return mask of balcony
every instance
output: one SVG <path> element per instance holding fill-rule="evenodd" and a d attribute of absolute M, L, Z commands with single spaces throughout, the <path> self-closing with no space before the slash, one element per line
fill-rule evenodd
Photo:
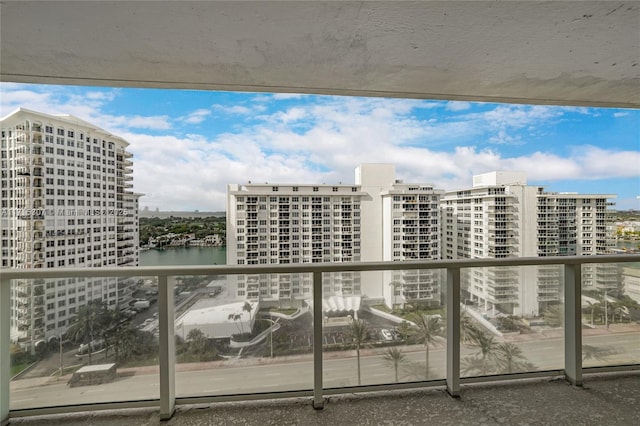
<path fill-rule="evenodd" d="M 584 373 L 637 369 L 639 362 L 635 324 L 614 325 L 628 331 L 621 334 L 610 331 L 601 335 L 583 334 L 580 305 L 582 286 L 580 279 L 581 265 L 594 263 L 594 257 L 557 257 L 553 258 L 524 258 L 451 261 L 378 262 L 342 264 L 315 264 L 256 266 L 214 266 L 134 268 L 3 270 L 0 298 L 0 349 L 3 361 L 0 365 L 0 401 L 4 416 L 12 417 L 104 409 L 140 407 L 159 408 L 161 418 L 170 418 L 178 406 L 187 404 L 292 397 L 309 397 L 315 408 L 324 408 L 326 395 L 345 393 L 432 387 L 443 387 L 453 396 L 473 391 L 460 386 L 473 383 L 526 378 L 563 376 L 571 383 L 582 385 Z M 243 358 L 242 364 L 220 360 L 222 368 L 176 363 L 175 337 L 181 330 L 172 326 L 180 308 L 174 301 L 177 276 L 214 276 L 249 274 L 281 274 L 282 290 L 288 289 L 289 274 L 310 273 L 315 283 L 322 283 L 324 274 L 345 272 L 346 267 L 349 273 L 367 271 L 412 271 L 445 269 L 447 275 L 446 302 L 440 302 L 440 288 L 414 290 L 415 296 L 424 301 L 439 305 L 447 324 L 452 324 L 440 341 L 431 348 L 432 370 L 424 377 L 416 376 L 397 383 L 378 367 L 368 365 L 381 358 L 385 347 L 366 349 L 367 363 L 363 368 L 363 381 L 353 382 L 354 362 L 352 350 L 328 356 L 323 350 L 323 303 L 314 303 L 310 312 L 315 319 L 308 334 L 299 335 L 298 339 L 308 339 L 308 355 L 297 355 L 293 364 L 286 353 L 253 365 L 250 358 Z M 82 397 L 57 379 L 45 378 L 37 387 L 21 387 L 26 382 L 10 380 L 8 372 L 10 300 L 10 286 L 13 280 L 68 278 L 130 277 L 135 280 L 151 276 L 159 291 L 158 308 L 159 315 L 157 365 L 138 372 L 134 369 L 120 380 L 87 390 L 106 389 L 101 393 L 82 392 Z M 554 348 L 540 350 L 539 332 L 515 342 L 524 352 L 535 358 L 536 369 L 525 368 L 517 373 L 496 370 L 477 375 L 469 374 L 467 360 L 473 353 L 468 344 L 460 342 L 460 271 L 478 268 L 534 266 L 556 265 L 564 270 L 564 328 L 554 339 L 546 341 Z M 595 364 L 592 358 L 583 358 L 583 340 L 592 347 L 613 348 L 613 356 Z M 597 264 L 639 262 L 640 254 L 597 257 Z M 253 277 L 247 288 L 247 297 L 252 301 L 270 297 Z M 424 346 L 405 344 L 399 347 L 410 359 L 424 360 Z M 490 291 L 498 304 L 519 301 L 505 288 L 495 288 Z M 312 300 L 323 300 L 322 285 L 314 285 Z M 545 292 L 537 295 L 539 300 L 555 301 L 559 299 Z M 277 374 L 278 381 L 259 381 L 271 374 Z M 245 376 L 241 365 L 247 365 L 254 373 Z M 256 369 L 264 368 L 264 375 Z"/>

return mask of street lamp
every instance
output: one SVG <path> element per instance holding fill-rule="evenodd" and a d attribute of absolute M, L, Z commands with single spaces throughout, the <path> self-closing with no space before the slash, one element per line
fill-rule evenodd
<path fill-rule="evenodd" d="M 267 318 L 262 318 L 265 320 L 270 322 L 271 323 L 270 330 L 270 358 L 273 358 L 273 328 L 278 321 L 279 320 L 274 320 Z"/>
<path fill-rule="evenodd" d="M 59 335 L 58 333 L 59 347 L 59 355 L 60 369 L 59 376 L 60 380 L 62 378 L 64 366 L 63 365 L 63 342 L 62 344 L 63 335 L 61 332 Z"/>

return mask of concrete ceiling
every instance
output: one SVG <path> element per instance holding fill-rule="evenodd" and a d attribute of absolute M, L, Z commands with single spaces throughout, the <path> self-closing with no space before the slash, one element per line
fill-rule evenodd
<path fill-rule="evenodd" d="M 352 2 L 298 2 L 84 1 L 3 1 L 0 7 L 1 81 L 14 82 L 308 93 L 548 104 L 624 107 L 640 107 L 640 1 L 590 1 Z"/>

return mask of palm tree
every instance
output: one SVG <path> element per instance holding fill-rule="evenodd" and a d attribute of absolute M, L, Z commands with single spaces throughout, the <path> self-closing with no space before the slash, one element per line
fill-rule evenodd
<path fill-rule="evenodd" d="M 476 356 L 480 356 L 481 366 L 481 374 L 486 375 L 488 371 L 488 361 L 496 357 L 497 345 L 493 336 L 481 330 L 475 329 L 470 334 L 470 338 L 469 340 L 470 344 L 478 349 Z"/>
<path fill-rule="evenodd" d="M 357 360 L 357 371 L 358 385 L 361 385 L 361 377 L 360 354 L 360 349 L 368 337 L 368 328 L 365 322 L 360 319 L 351 321 L 348 331 L 348 335 L 352 340 L 356 350 Z"/>
<path fill-rule="evenodd" d="M 476 354 L 471 356 L 467 356 L 461 359 L 461 372 L 465 375 L 477 375 L 482 373 L 483 369 L 487 370 L 481 358 L 479 358 Z"/>
<path fill-rule="evenodd" d="M 590 323 L 593 327 L 594 323 L 594 315 L 596 311 L 601 309 L 600 303 L 598 301 L 592 302 L 588 300 L 586 300 L 590 308 Z"/>
<path fill-rule="evenodd" d="M 511 373 L 520 366 L 521 362 L 526 361 L 526 357 L 524 356 L 520 347 L 510 342 L 505 342 L 497 345 L 495 358 L 498 365 L 500 367 L 508 373 Z"/>
<path fill-rule="evenodd" d="M 232 313 L 228 315 L 228 320 L 230 320 L 234 321 L 235 324 L 236 322 L 236 327 L 240 333 L 244 335 L 244 329 L 243 324 L 241 320 L 242 318 L 242 314 L 236 314 Z M 240 320 L 240 327 L 238 327 L 237 321 Z"/>
<path fill-rule="evenodd" d="M 425 348 L 425 362 L 426 360 L 425 371 L 427 380 L 429 376 L 429 345 L 437 342 L 438 338 L 442 336 L 443 330 L 443 325 L 440 320 L 439 316 L 420 314 L 415 314 L 412 319 L 416 326 L 412 330 L 411 334 L 417 343 L 422 343 Z"/>
<path fill-rule="evenodd" d="M 408 321 L 404 320 L 397 328 L 397 330 L 400 334 L 403 340 L 406 341 L 411 334 L 411 326 Z"/>
<path fill-rule="evenodd" d="M 395 309 L 396 303 L 396 290 L 403 285 L 401 284 L 403 283 L 393 280 L 395 281 L 390 282 L 388 286 L 392 287 L 393 298 L 392 311 Z"/>
<path fill-rule="evenodd" d="M 105 321 L 108 316 L 106 305 L 103 302 L 93 301 L 81 307 L 78 311 L 75 318 L 66 333 L 68 339 L 76 343 L 83 343 L 88 344 L 88 360 L 90 366 L 92 362 L 92 343 L 96 336 L 100 335 L 101 331 L 105 325 Z"/>
<path fill-rule="evenodd" d="M 400 365 L 406 361 L 406 357 L 400 349 L 395 347 L 391 348 L 387 348 L 383 357 L 383 361 L 394 368 L 395 376 L 395 382 L 398 383 L 399 379 L 398 372 Z"/>
<path fill-rule="evenodd" d="M 108 351 L 110 346 L 113 346 L 116 351 L 117 349 L 117 344 L 119 340 L 119 336 L 126 328 L 130 327 L 130 323 L 127 317 L 123 313 L 116 309 L 112 310 L 107 309 L 104 316 L 104 325 L 101 334 L 105 344 L 105 358 L 108 358 Z"/>
<path fill-rule="evenodd" d="M 114 348 L 116 362 L 125 362 L 131 358 L 132 358 L 136 351 L 136 345 L 138 344 L 139 330 L 129 326 L 120 331 L 118 335 L 118 341 Z"/>
<path fill-rule="evenodd" d="M 564 316 L 563 307 L 561 304 L 550 305 L 543 313 L 544 320 L 552 327 L 558 327 L 562 326 L 564 321 Z"/>
<path fill-rule="evenodd" d="M 460 340 L 463 342 L 468 342 L 472 333 L 477 330 L 477 328 L 472 319 L 470 315 L 466 311 L 462 310 L 460 312 Z"/>
<path fill-rule="evenodd" d="M 582 347 L 582 357 L 583 361 L 589 360 L 600 361 L 604 361 L 608 355 L 609 355 L 610 351 L 602 347 L 595 346 L 591 345 L 583 344 Z"/>
<path fill-rule="evenodd" d="M 252 304 L 246 301 L 245 301 L 243 305 L 242 310 L 244 312 L 248 312 L 251 319 Z"/>

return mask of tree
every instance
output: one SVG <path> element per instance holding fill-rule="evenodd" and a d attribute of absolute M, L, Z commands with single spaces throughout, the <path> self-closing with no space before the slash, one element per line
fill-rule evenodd
<path fill-rule="evenodd" d="M 131 327 L 130 321 L 123 313 L 116 309 L 112 310 L 106 309 L 104 316 L 104 320 L 103 327 L 101 331 L 101 335 L 105 343 L 105 358 L 108 358 L 108 351 L 110 346 L 114 346 L 114 350 L 117 350 L 120 336 L 124 331 L 127 328 Z"/>
<path fill-rule="evenodd" d="M 480 371 L 482 375 L 486 375 L 489 370 L 489 361 L 495 360 L 497 345 L 493 336 L 481 330 L 476 329 L 471 332 L 469 340 L 470 344 L 478 349 L 478 351 L 475 355 L 480 357 Z"/>
<path fill-rule="evenodd" d="M 591 360 L 598 361 L 605 361 L 606 357 L 609 355 L 610 351 L 605 348 L 591 345 L 583 344 L 582 347 L 582 357 L 583 361 Z"/>
<path fill-rule="evenodd" d="M 586 300 L 586 301 L 590 308 L 590 324 L 594 326 L 594 317 L 596 312 L 600 313 L 602 310 L 600 302 L 597 301 L 593 302 Z"/>
<path fill-rule="evenodd" d="M 187 340 L 189 343 L 189 351 L 194 354 L 201 354 L 205 352 L 207 343 L 207 338 L 201 330 L 196 328 L 189 331 L 187 335 Z"/>
<path fill-rule="evenodd" d="M 139 330 L 138 330 L 130 326 L 122 330 L 121 331 L 118 336 L 118 343 L 114 347 L 115 356 L 116 362 L 121 363 L 125 362 L 132 358 L 136 352 L 136 347 L 138 343 L 138 337 Z"/>
<path fill-rule="evenodd" d="M 524 356 L 520 347 L 510 342 L 496 343 L 493 336 L 483 331 L 477 329 L 470 334 L 469 344 L 479 350 L 471 356 L 465 357 L 462 361 L 462 371 L 466 374 L 470 374 L 485 375 L 495 373 L 511 373 L 525 371 L 532 371 L 536 370 L 536 366 L 528 361 L 526 357 Z"/>
<path fill-rule="evenodd" d="M 520 347 L 510 342 L 504 342 L 496 346 L 496 352 L 495 359 L 498 366 L 504 371 L 510 374 L 519 369 L 522 362 L 526 361 L 526 357 L 524 356 Z"/>
<path fill-rule="evenodd" d="M 90 366 L 92 362 L 92 354 L 93 348 L 92 343 L 98 335 L 99 336 L 107 321 L 108 315 L 106 304 L 98 301 L 92 301 L 78 309 L 76 316 L 66 333 L 68 339 L 76 343 L 83 343 L 88 345 L 88 360 Z"/>
<path fill-rule="evenodd" d="M 476 326 L 473 322 L 469 314 L 466 311 L 462 310 L 460 312 L 460 340 L 463 342 L 468 342 L 472 333 L 478 330 Z"/>
<path fill-rule="evenodd" d="M 228 320 L 230 320 L 234 321 L 239 332 L 243 335 L 244 335 L 244 329 L 243 324 L 241 320 L 242 318 L 242 314 L 236 314 L 232 313 L 228 315 Z M 240 320 L 240 327 L 238 327 L 237 321 Z"/>
<path fill-rule="evenodd" d="M 252 304 L 248 302 L 245 301 L 244 306 L 243 304 L 242 311 L 244 312 L 248 312 L 249 316 L 249 325 L 251 328 L 252 317 L 251 312 L 252 314 Z"/>
<path fill-rule="evenodd" d="M 391 348 L 387 348 L 383 357 L 383 361 L 394 368 L 395 376 L 395 382 L 398 383 L 399 379 L 398 373 L 400 365 L 406 361 L 406 357 L 400 349 L 395 347 Z"/>
<path fill-rule="evenodd" d="M 546 323 L 553 327 L 559 327 L 563 325 L 564 321 L 564 317 L 563 306 L 560 304 L 550 305 L 543 313 L 543 316 Z"/>
<path fill-rule="evenodd" d="M 411 326 L 408 321 L 402 321 L 402 322 L 397 328 L 398 334 L 399 332 L 401 336 L 404 341 L 405 341 L 410 337 L 411 333 Z"/>
<path fill-rule="evenodd" d="M 415 326 L 412 330 L 411 334 L 413 339 L 418 343 L 422 343 L 425 348 L 425 359 L 426 363 L 425 368 L 425 373 L 427 380 L 429 376 L 429 345 L 437 342 L 438 338 L 442 337 L 443 331 L 443 325 L 439 316 L 420 314 L 416 314 L 411 318 L 415 324 Z"/>
<path fill-rule="evenodd" d="M 402 283 L 394 280 L 395 281 L 390 282 L 389 285 L 392 289 L 393 302 L 392 305 L 392 311 L 394 310 L 397 303 L 396 302 L 396 290 L 402 286 Z"/>
<path fill-rule="evenodd" d="M 358 385 L 361 385 L 361 375 L 360 354 L 360 350 L 364 343 L 368 337 L 368 328 L 365 322 L 360 319 L 351 321 L 348 331 L 348 335 L 356 349 L 357 361 L 357 373 Z"/>

